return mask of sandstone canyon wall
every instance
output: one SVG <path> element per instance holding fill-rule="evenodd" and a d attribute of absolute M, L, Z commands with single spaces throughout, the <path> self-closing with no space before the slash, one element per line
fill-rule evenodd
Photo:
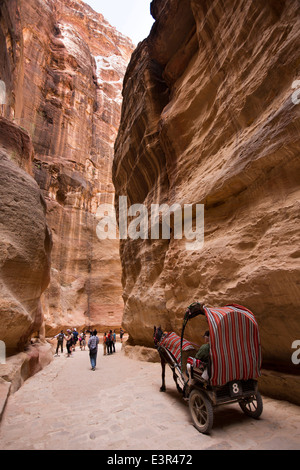
<path fill-rule="evenodd" d="M 121 323 L 123 308 L 118 241 L 110 240 L 99 241 L 96 235 L 97 218 L 95 214 L 100 203 L 113 203 L 114 195 L 111 173 L 113 146 L 119 123 L 121 104 L 121 92 L 123 76 L 133 48 L 131 41 L 117 32 L 106 20 L 81 1 L 63 0 L 5 0 L 0 3 L 0 79 L 5 82 L 7 95 L 6 105 L 2 106 L 1 115 L 28 132 L 34 150 L 33 175 L 42 191 L 46 204 L 48 224 L 52 232 L 53 246 L 51 260 L 51 282 L 42 299 L 42 306 L 46 327 L 46 334 L 50 335 L 62 328 L 76 326 L 118 327 Z"/>
<path fill-rule="evenodd" d="M 45 334 L 43 312 L 41 297 L 49 283 L 51 261 L 52 235 L 46 220 L 46 203 L 37 182 L 33 179 L 32 162 L 34 151 L 30 136 L 24 129 L 0 115 L 0 283 L 0 421 L 9 394 L 17 390 L 26 379 L 40 370 L 51 361 L 53 355 L 50 346 L 45 340 Z M 39 331 L 39 338 L 31 345 L 32 336 Z"/>
<path fill-rule="evenodd" d="M 192 301 L 199 300 L 210 306 L 221 306 L 231 303 L 244 305 L 254 312 L 260 327 L 264 371 L 261 380 L 261 390 L 270 395 L 300 403 L 300 388 L 299 365 L 292 362 L 293 342 L 300 339 L 299 308 L 299 196 L 300 104 L 292 98 L 294 82 L 300 79 L 300 7 L 299 0 L 255 2 L 251 0 L 228 1 L 184 0 L 153 0 L 150 11 L 156 20 L 148 38 L 139 45 L 133 54 L 124 79 L 122 117 L 115 148 L 113 179 L 116 189 L 116 203 L 119 196 L 128 196 L 128 206 L 137 203 L 146 205 L 149 215 L 151 204 L 204 204 L 204 246 L 198 250 L 187 250 L 184 239 L 132 239 L 121 240 L 120 250 L 123 270 L 124 324 L 130 335 L 130 343 L 152 346 L 153 325 L 161 324 L 163 329 L 180 332 L 185 309 Z M 191 328 L 186 331 L 186 337 L 200 344 L 205 325 L 199 319 L 198 332 Z"/>
<path fill-rule="evenodd" d="M 50 258 L 52 242 L 51 233 L 46 221 L 46 205 L 39 188 L 32 175 L 28 173 L 33 155 L 33 147 L 29 136 L 24 130 L 0 116 L 0 196 L 1 200 L 0 219 L 0 310 L 1 314 L 0 337 L 5 344 L 8 355 L 21 350 L 26 346 L 32 334 L 41 328 L 43 323 L 41 296 L 49 284 L 50 274 Z"/>

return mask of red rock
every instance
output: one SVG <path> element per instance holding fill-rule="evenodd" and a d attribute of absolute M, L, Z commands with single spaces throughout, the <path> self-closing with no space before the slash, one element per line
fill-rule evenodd
<path fill-rule="evenodd" d="M 0 118 L 0 127 L 2 131 L 0 135 L 0 197 L 1 201 L 0 220 L 0 310 L 1 314 L 0 333 L 0 338 L 5 343 L 7 355 L 22 349 L 28 343 L 33 332 L 41 328 L 43 321 L 41 306 L 41 296 L 49 284 L 50 276 L 50 257 L 52 242 L 51 232 L 46 222 L 46 204 L 37 183 L 25 170 L 30 169 L 33 150 L 29 135 L 24 131 L 5 119 Z"/>
<path fill-rule="evenodd" d="M 299 161 L 300 107 L 292 102 L 292 84 L 298 78 L 295 64 L 299 63 L 300 29 L 299 1 L 282 2 L 272 1 L 259 5 L 252 1 L 224 2 L 216 0 L 212 2 L 153 0 L 151 8 L 156 21 L 149 36 L 134 52 L 126 73 L 123 92 L 124 100 L 120 128 L 116 142 L 113 175 L 117 195 L 127 196 L 130 204 L 145 203 L 149 215 L 152 203 L 205 204 L 204 246 L 200 250 L 186 251 L 184 240 L 122 240 L 120 250 L 122 263 L 125 306 L 124 322 L 132 344 L 152 345 L 153 325 L 161 324 L 163 329 L 180 332 L 186 306 L 198 299 L 210 306 L 222 306 L 232 302 L 244 305 L 255 313 L 260 327 L 264 362 L 266 367 L 297 376 L 299 368 L 291 362 L 293 341 L 300 338 L 298 315 L 299 307 L 299 230 L 297 219 L 299 211 Z M 201 323 L 186 330 L 191 339 L 200 344 L 205 325 Z M 294 382 L 287 379 L 286 395 L 274 384 L 274 394 L 292 400 L 295 393 Z"/>
<path fill-rule="evenodd" d="M 34 149 L 34 176 L 42 191 L 47 204 L 47 219 L 53 235 L 51 282 L 42 302 L 46 325 L 46 334 L 51 334 L 62 327 L 95 325 L 100 328 L 117 327 L 121 324 L 123 306 L 118 241 L 100 242 L 96 235 L 97 220 L 95 216 L 97 208 L 101 202 L 113 202 L 114 194 L 111 173 L 114 140 L 116 136 L 120 118 L 122 82 L 127 63 L 133 50 L 133 43 L 117 31 L 103 17 L 81 1 L 61 0 L 42 2 L 38 0 L 5 1 L 1 5 L 2 20 L 0 38 L 0 69 L 7 88 L 7 104 L 4 108 L 4 115 L 26 129 L 31 136 Z"/>

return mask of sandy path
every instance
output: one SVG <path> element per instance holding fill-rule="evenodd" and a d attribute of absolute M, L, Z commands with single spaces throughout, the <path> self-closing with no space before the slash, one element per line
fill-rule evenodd
<path fill-rule="evenodd" d="M 9 398 L 0 429 L 0 450 L 37 449 L 57 450 L 61 449 L 94 450 L 181 450 L 204 449 L 300 449 L 300 407 L 264 397 L 264 411 L 260 420 L 256 421 L 244 415 L 237 404 L 220 407 L 215 411 L 214 426 L 210 436 L 200 434 L 192 425 L 187 403 L 181 397 L 177 392 L 169 368 L 166 373 L 167 393 L 159 393 L 161 371 L 159 363 L 149 363 L 132 360 L 125 356 L 117 343 L 117 352 L 111 356 L 103 356 L 101 348 L 98 354 L 98 362 L 96 371 L 90 371 L 88 352 L 77 349 L 72 358 L 56 357 L 48 367 L 28 380 L 19 391 Z"/>

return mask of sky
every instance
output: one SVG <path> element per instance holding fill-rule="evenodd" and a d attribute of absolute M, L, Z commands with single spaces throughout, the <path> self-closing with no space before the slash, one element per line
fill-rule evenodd
<path fill-rule="evenodd" d="M 120 32 L 129 37 L 130 37 L 135 45 L 147 37 L 154 21 L 150 13 L 150 6 L 151 0 L 82 0 L 92 7 L 96 11 L 103 14 L 106 20 Z"/>

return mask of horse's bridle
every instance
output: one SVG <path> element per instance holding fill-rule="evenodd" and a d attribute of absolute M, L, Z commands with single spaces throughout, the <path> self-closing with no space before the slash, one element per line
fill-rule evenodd
<path fill-rule="evenodd" d="M 164 334 L 160 327 L 156 328 L 155 327 L 154 337 L 153 335 L 154 341 L 154 343 L 156 347 L 160 347 L 159 346 L 162 340 L 166 335 L 167 334 Z M 158 332 L 160 333 L 159 338 L 158 337 Z"/>

